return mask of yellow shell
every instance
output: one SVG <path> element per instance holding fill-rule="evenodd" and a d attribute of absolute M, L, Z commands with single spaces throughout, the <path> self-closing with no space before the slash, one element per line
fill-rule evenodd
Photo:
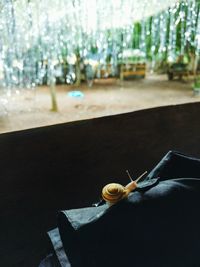
<path fill-rule="evenodd" d="M 104 188 L 102 190 L 102 196 L 105 201 L 111 204 L 114 204 L 122 199 L 127 196 L 130 191 L 125 188 L 125 187 L 120 184 L 116 183 L 111 183 L 104 186 Z"/>

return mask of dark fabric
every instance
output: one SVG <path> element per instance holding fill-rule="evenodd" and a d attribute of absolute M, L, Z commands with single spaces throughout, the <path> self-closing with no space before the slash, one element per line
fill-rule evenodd
<path fill-rule="evenodd" d="M 200 159 L 195 158 L 181 153 L 176 151 L 169 151 L 153 169 L 148 175 L 147 178 L 151 179 L 155 177 L 159 177 L 160 180 L 166 180 L 166 179 L 190 177 L 196 178 L 200 178 Z"/>
<path fill-rule="evenodd" d="M 62 240 L 61 242 L 60 234 L 58 228 L 57 228 L 48 232 L 49 237 L 51 241 L 56 255 L 58 260 L 59 260 L 59 267 L 71 267 L 70 263 L 69 262 L 68 258 L 64 250 Z M 50 257 L 50 259 L 54 259 L 54 257 Z M 57 265 L 55 266 L 57 267 Z"/>
<path fill-rule="evenodd" d="M 134 192 L 126 199 L 113 206 L 109 207 L 105 205 L 87 210 L 80 209 L 61 212 L 58 218 L 58 224 L 63 244 L 72 266 L 86 266 L 90 267 L 115 266 L 125 266 L 144 267 L 148 266 L 157 267 L 179 267 L 200 266 L 199 252 L 200 246 L 200 180 L 193 178 L 182 178 L 162 181 L 154 187 L 144 192 Z M 87 217 L 87 220 L 82 220 L 82 217 Z"/>
<path fill-rule="evenodd" d="M 195 267 L 200 266 L 200 261 L 198 255 L 200 247 L 200 160 L 180 153 L 175 151 L 169 151 L 161 160 L 143 181 L 139 183 L 137 190 L 132 193 L 125 199 L 110 207 L 102 201 L 100 206 L 67 210 L 59 212 L 58 217 L 58 228 L 49 232 L 49 236 L 51 240 L 58 258 L 62 267 L 68 266 L 77 267 L 115 267 L 127 266 L 140 267 Z"/>
<path fill-rule="evenodd" d="M 55 255 L 54 254 L 50 254 L 44 259 L 43 259 L 38 267 L 60 267 L 60 265 Z M 65 265 L 67 266 L 65 267 L 70 267 L 70 264 L 69 266 Z"/>
<path fill-rule="evenodd" d="M 90 207 L 78 209 L 68 210 L 62 211 L 58 217 L 58 223 L 61 236 L 62 240 L 64 244 L 65 251 L 73 265 L 74 266 L 85 266 L 89 263 L 85 259 L 86 254 L 87 256 L 87 251 L 84 250 L 77 234 L 76 230 L 78 231 L 81 227 L 91 223 L 97 220 L 102 216 L 103 216 L 108 209 L 108 205 L 105 205 L 105 200 L 99 203 L 101 204 L 94 207 Z M 150 179 L 142 182 L 138 184 L 138 191 L 144 192 L 144 191 L 149 189 L 154 186 L 158 183 L 158 179 L 154 178 L 155 179 Z"/>

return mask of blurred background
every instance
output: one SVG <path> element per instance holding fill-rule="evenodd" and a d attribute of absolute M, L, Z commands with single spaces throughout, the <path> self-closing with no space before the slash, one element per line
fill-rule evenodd
<path fill-rule="evenodd" d="M 1 0 L 0 5 L 0 133 L 65 122 L 122 113 L 157 106 L 200 101 L 200 1 L 196 0 L 178 1 L 146 0 Z"/>

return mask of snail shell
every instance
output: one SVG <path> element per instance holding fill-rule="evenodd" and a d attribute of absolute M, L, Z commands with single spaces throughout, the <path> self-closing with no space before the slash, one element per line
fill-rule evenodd
<path fill-rule="evenodd" d="M 130 192 L 129 190 L 120 184 L 116 183 L 111 183 L 104 186 L 104 187 L 102 191 L 102 196 L 105 201 L 109 204 L 111 205 L 114 204 L 127 196 Z"/>

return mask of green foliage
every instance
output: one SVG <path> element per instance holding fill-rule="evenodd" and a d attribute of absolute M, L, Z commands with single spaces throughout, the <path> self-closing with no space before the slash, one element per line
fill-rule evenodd
<path fill-rule="evenodd" d="M 132 40 L 133 46 L 132 44 L 134 50 L 135 49 L 139 49 L 141 36 L 141 23 L 138 23 L 134 24 L 133 29 L 133 33 Z"/>
<path fill-rule="evenodd" d="M 200 76 L 198 76 L 200 75 L 196 76 L 194 83 L 194 88 L 200 90 Z"/>

